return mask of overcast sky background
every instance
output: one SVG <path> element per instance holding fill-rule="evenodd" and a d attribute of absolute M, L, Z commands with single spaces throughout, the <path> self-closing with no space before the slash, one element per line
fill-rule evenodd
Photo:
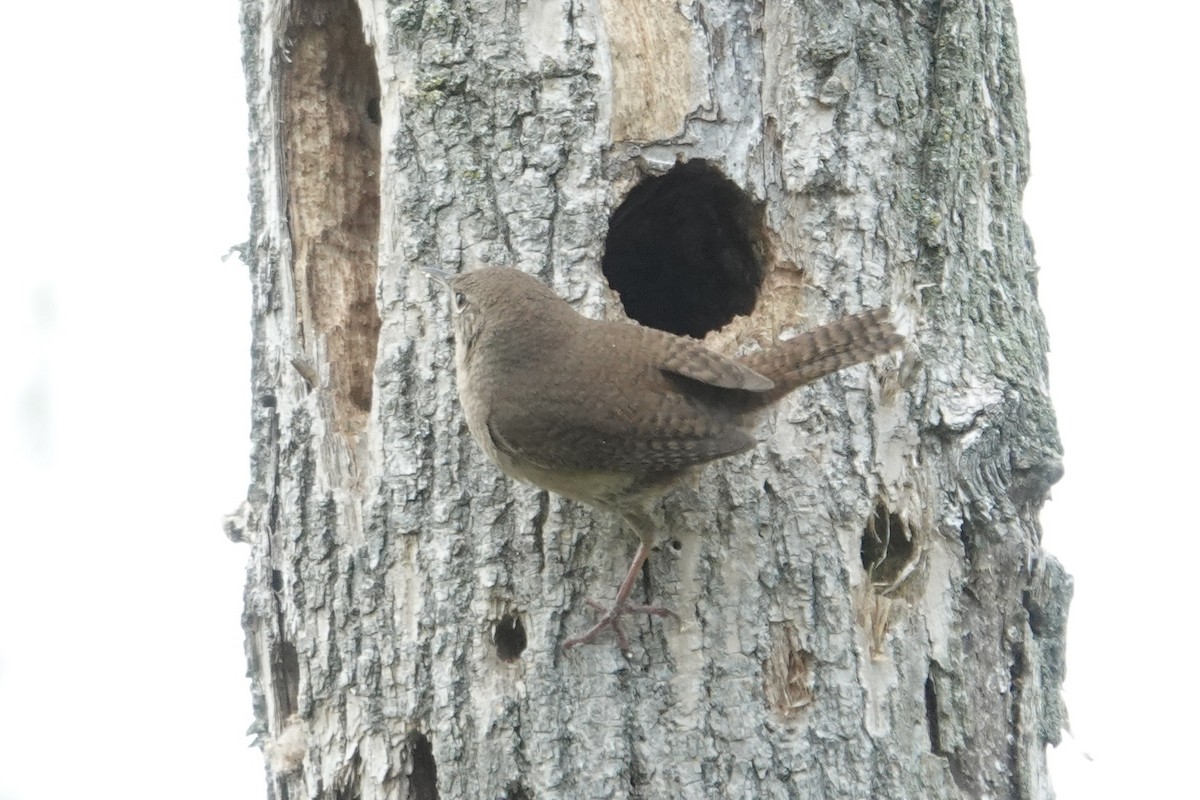
<path fill-rule="evenodd" d="M 246 548 L 226 541 L 219 523 L 244 498 L 248 476 L 250 301 L 246 269 L 224 253 L 247 237 L 246 128 L 237 3 L 66 2 L 8 7 L 0 63 L 8 112 L 3 131 L 4 279 L 0 297 L 0 327 L 6 362 L 0 377 L 0 770 L 0 800 L 56 800 L 81 797 L 176 798 L 259 800 L 265 795 L 261 758 L 243 733 L 252 720 L 239 618 Z M 1066 449 L 1066 474 L 1043 515 L 1046 545 L 1077 579 L 1069 633 L 1068 699 L 1074 734 L 1051 756 L 1056 789 L 1063 800 L 1182 796 L 1195 791 L 1198 701 L 1192 554 L 1200 517 L 1186 505 L 1197 479 L 1195 314 L 1200 258 L 1183 243 L 1198 222 L 1196 7 L 1186 2 L 1138 10 L 1113 2 L 1018 0 L 1016 8 L 1032 135 L 1032 177 L 1024 206 L 1037 248 L 1042 298 L 1051 333 L 1051 388 Z"/>

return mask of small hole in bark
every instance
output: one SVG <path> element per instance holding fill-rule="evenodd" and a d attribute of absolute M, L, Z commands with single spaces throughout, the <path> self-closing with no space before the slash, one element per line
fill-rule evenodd
<path fill-rule="evenodd" d="M 938 755 L 944 755 L 940 740 L 940 730 L 938 716 L 938 701 L 932 676 L 927 676 L 925 684 L 925 707 L 931 752 Z"/>
<path fill-rule="evenodd" d="M 274 692 L 279 720 L 284 720 L 298 711 L 298 694 L 300 674 L 297 651 L 294 645 L 286 640 L 273 644 L 271 656 L 272 685 Z"/>
<path fill-rule="evenodd" d="M 379 125 L 382 121 L 380 97 L 370 97 L 367 102 L 367 108 L 366 110 L 368 119 L 372 124 Z"/>
<path fill-rule="evenodd" d="M 271 575 L 271 589 L 277 593 L 283 590 L 283 577 L 281 571 L 277 570 L 272 570 Z"/>
<path fill-rule="evenodd" d="M 878 503 L 864 531 L 861 541 L 861 561 L 870 578 L 872 584 L 877 590 L 885 593 L 895 588 L 913 572 L 918 552 L 914 542 L 914 532 L 898 515 L 891 513 L 883 503 Z"/>
<path fill-rule="evenodd" d="M 675 551 L 681 551 L 683 547 L 682 542 L 678 539 L 671 539 L 670 542 L 670 547 Z"/>
<path fill-rule="evenodd" d="M 501 661 L 510 663 L 519 659 L 527 645 L 527 638 L 525 629 L 519 617 L 514 614 L 508 614 L 497 623 L 493 632 L 493 640 L 496 646 L 497 654 Z"/>
<path fill-rule="evenodd" d="M 408 797 L 412 800 L 437 800 L 438 796 L 437 783 L 437 769 L 429 739 L 421 734 L 414 734 L 410 740 L 410 758 L 411 770 L 407 776 L 408 782 Z"/>
<path fill-rule="evenodd" d="M 635 186 L 612 214 L 601 268 L 611 288 L 618 293 L 627 316 L 643 324 L 669 332 L 701 338 L 726 324 L 736 316 L 753 312 L 764 275 L 763 209 L 721 171 L 701 158 L 676 165 L 664 175 L 647 178 Z"/>
<path fill-rule="evenodd" d="M 519 782 L 511 782 L 505 789 L 504 800 L 533 800 L 532 795 L 524 785 Z"/>

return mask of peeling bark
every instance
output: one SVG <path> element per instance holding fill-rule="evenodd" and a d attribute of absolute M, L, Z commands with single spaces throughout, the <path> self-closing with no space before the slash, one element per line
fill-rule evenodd
<path fill-rule="evenodd" d="M 254 289 L 253 476 L 246 505 L 229 534 L 252 545 L 243 622 L 270 798 L 1051 798 L 1044 755 L 1064 720 L 1059 693 L 1070 579 L 1041 548 L 1037 511 L 1061 471 L 1031 244 L 1019 210 L 1029 159 L 1012 13 L 1006 2 L 681 2 L 246 0 L 243 10 L 254 210 L 248 253 Z M 637 542 L 612 519 L 506 479 L 473 446 L 456 399 L 448 315 L 417 266 L 456 271 L 503 263 L 537 273 L 586 314 L 621 319 L 631 299 L 609 287 L 602 266 L 614 212 L 642 181 L 697 168 L 716 170 L 745 196 L 732 205 L 666 201 L 641 220 L 655 242 L 677 229 L 716 237 L 697 260 L 685 255 L 666 295 L 722 304 L 728 275 L 749 275 L 750 306 L 704 340 L 720 352 L 745 353 L 781 335 L 887 302 L 910 337 L 903 356 L 839 373 L 791 396 L 763 423 L 759 448 L 709 468 L 700 485 L 669 495 L 658 512 L 661 534 L 638 595 L 678 610 L 682 621 L 631 624 L 632 661 L 605 645 L 563 653 L 560 643 L 591 621 L 584 600 L 614 588 Z"/>

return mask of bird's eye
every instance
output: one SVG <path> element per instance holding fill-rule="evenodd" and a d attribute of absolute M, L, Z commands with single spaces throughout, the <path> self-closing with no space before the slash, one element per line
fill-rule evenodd
<path fill-rule="evenodd" d="M 455 309 L 459 311 L 463 310 L 467 303 L 465 295 L 461 292 L 456 292 L 454 295 L 454 301 Z"/>

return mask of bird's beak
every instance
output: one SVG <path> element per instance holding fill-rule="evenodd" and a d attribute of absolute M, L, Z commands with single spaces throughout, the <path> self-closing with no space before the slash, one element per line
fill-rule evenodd
<path fill-rule="evenodd" d="M 439 282 L 449 290 L 451 281 L 454 276 L 449 273 L 442 270 L 430 267 L 422 267 L 422 271 L 432 278 Z"/>

